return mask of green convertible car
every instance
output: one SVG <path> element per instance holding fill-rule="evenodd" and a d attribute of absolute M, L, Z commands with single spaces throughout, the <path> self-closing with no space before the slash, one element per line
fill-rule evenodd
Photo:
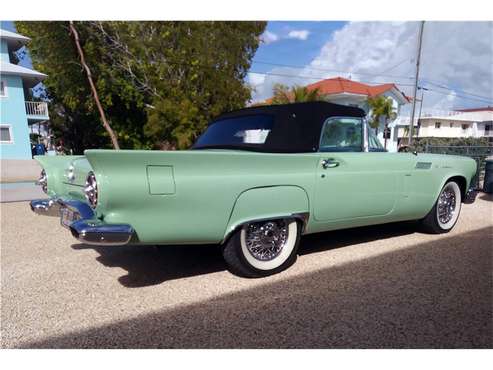
<path fill-rule="evenodd" d="M 243 276 L 264 276 L 284 270 L 296 260 L 300 235 L 340 229 L 418 219 L 429 232 L 442 233 L 450 231 L 457 222 L 462 203 L 474 201 L 475 193 L 469 188 L 476 171 L 476 161 L 467 157 L 410 153 L 387 153 L 366 123 L 364 110 L 323 102 L 313 102 L 248 108 L 224 114 L 212 122 L 189 151 L 88 150 L 81 156 L 36 157 L 43 169 L 39 183 L 50 198 L 31 201 L 31 208 L 36 213 L 61 217 L 61 223 L 82 243 L 112 247 L 127 244 L 220 244 L 226 261 L 232 271 Z"/>

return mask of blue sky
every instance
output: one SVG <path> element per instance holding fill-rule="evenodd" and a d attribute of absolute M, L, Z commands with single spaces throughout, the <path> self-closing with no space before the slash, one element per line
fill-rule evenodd
<path fill-rule="evenodd" d="M 326 43 L 328 38 L 334 31 L 343 27 L 348 22 L 318 22 L 310 21 L 304 22 L 290 21 L 273 21 L 268 23 L 266 31 L 278 36 L 278 40 L 268 43 L 261 44 L 253 60 L 252 71 L 264 72 L 272 70 L 272 66 L 267 65 L 255 62 L 268 62 L 295 65 L 306 65 L 319 54 L 321 47 Z M 294 31 L 307 31 L 305 40 L 299 38 L 305 35 L 294 33 L 298 38 L 293 37 L 293 34 L 289 34 Z"/>
<path fill-rule="evenodd" d="M 321 22 L 269 22 L 261 44 L 255 57 L 251 72 L 262 72 L 249 74 L 248 81 L 254 89 L 253 101 L 261 101 L 271 96 L 273 87 L 277 82 L 289 85 L 306 85 L 325 78 L 343 77 L 370 84 L 393 83 L 407 95 L 411 95 L 414 78 L 419 22 L 341 22 L 325 21 Z M 437 22 L 427 21 L 424 28 L 421 67 L 419 85 L 427 88 L 423 105 L 424 108 L 445 110 L 493 105 L 493 74 L 491 68 L 493 57 L 493 22 Z M 261 64 L 267 62 L 274 64 Z"/>
<path fill-rule="evenodd" d="M 418 22 L 396 22 L 270 21 L 262 37 L 262 41 L 254 58 L 247 81 L 253 88 L 253 101 L 260 101 L 272 96 L 272 88 L 276 83 L 305 85 L 321 79 L 339 76 L 371 84 L 394 83 L 407 95 L 411 95 L 414 78 Z M 423 107 L 445 110 L 493 105 L 493 75 L 491 68 L 493 57 L 493 22 L 436 22 L 426 21 L 424 29 L 420 85 L 427 88 Z M 16 31 L 11 21 L 2 21 L 1 28 Z M 32 67 L 28 56 L 20 65 Z"/>

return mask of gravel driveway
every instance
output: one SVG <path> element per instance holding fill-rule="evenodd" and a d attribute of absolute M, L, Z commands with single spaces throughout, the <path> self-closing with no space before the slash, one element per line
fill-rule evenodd
<path fill-rule="evenodd" d="M 303 238 L 297 263 L 286 272 L 265 279 L 245 279 L 234 276 L 226 270 L 217 246 L 147 247 L 92 247 L 79 244 L 59 224 L 59 219 L 33 215 L 25 202 L 1 204 L 1 347 L 40 348 L 284 348 L 493 348 L 493 198 L 481 194 L 474 205 L 464 205 L 458 226 L 446 235 L 428 235 L 417 232 L 412 222 L 311 235 Z"/>

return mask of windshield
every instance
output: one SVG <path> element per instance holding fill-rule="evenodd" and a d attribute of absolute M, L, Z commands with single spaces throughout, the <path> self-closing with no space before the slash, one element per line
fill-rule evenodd
<path fill-rule="evenodd" d="M 247 115 L 249 116 L 237 117 L 220 120 L 213 122 L 199 138 L 193 148 L 222 147 L 232 147 L 243 146 L 260 147 L 264 145 L 270 134 L 273 126 L 273 116 L 269 115 Z"/>

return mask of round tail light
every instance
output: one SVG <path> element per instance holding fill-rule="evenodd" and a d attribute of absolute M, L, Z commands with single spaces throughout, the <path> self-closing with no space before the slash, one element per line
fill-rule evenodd
<path fill-rule="evenodd" d="M 84 189 L 84 193 L 87 200 L 89 204 L 93 209 L 97 206 L 98 198 L 98 191 L 96 178 L 94 173 L 93 172 L 89 172 L 88 176 L 87 176 Z"/>

